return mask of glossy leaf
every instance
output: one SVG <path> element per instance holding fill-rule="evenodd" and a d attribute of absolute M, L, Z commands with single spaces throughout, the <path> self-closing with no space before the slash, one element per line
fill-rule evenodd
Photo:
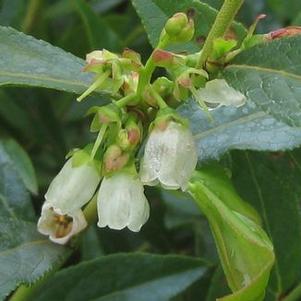
<path fill-rule="evenodd" d="M 204 40 L 210 29 L 216 17 L 217 11 L 208 5 L 198 1 L 188 0 L 179 1 L 167 0 L 162 1 L 158 0 L 131 0 L 137 12 L 141 19 L 153 47 L 156 47 L 161 32 L 168 18 L 177 12 L 187 12 L 193 14 L 194 17 L 196 33 L 193 41 L 182 46 L 181 45 L 181 50 L 193 51 L 197 51 L 201 48 L 200 41 Z M 232 29 L 234 33 L 239 37 L 243 37 L 246 32 L 243 26 L 237 23 L 235 23 Z"/>
<path fill-rule="evenodd" d="M 0 141 L 0 211 L 0 215 L 6 216 L 21 217 L 26 220 L 33 220 L 34 216 L 33 208 L 31 202 L 30 196 L 26 188 L 25 183 L 35 188 L 32 183 L 32 175 L 33 170 L 30 170 L 31 163 L 28 158 L 24 153 L 24 151 L 11 140 L 6 140 Z M 29 167 L 25 172 L 24 168 L 26 168 Z"/>
<path fill-rule="evenodd" d="M 276 260 L 269 291 L 272 297 L 267 300 L 277 300 L 301 280 L 301 232 L 300 203 L 301 189 L 300 185 L 301 179 L 301 154 L 299 149 L 295 151 L 285 154 L 284 153 L 264 154 L 248 152 L 235 152 L 233 155 L 234 168 L 233 169 L 233 180 L 241 195 L 251 203 L 258 211 L 262 217 L 264 226 L 271 238 L 275 249 Z"/>
<path fill-rule="evenodd" d="M 45 273 L 50 270 L 55 265 L 59 264 L 67 253 L 65 248 L 51 243 L 46 237 L 42 236 L 37 232 L 35 224 L 18 220 L 15 218 L 8 218 L 0 217 L 0 299 L 2 300 L 6 296 L 17 286 L 22 283 L 30 284 L 41 277 Z"/>
<path fill-rule="evenodd" d="M 38 186 L 36 177 L 34 169 L 30 159 L 26 152 L 23 149 L 17 142 L 11 139 L 7 139 L 9 140 L 3 140 L 2 143 L 3 146 L 10 158 L 10 160 L 14 165 L 16 170 L 23 181 L 27 189 L 33 193 L 37 194 L 38 190 Z"/>
<path fill-rule="evenodd" d="M 224 75 L 229 84 L 243 93 L 252 101 L 256 104 L 257 107 L 276 118 L 278 120 L 286 123 L 292 126 L 301 126 L 301 75 L 300 58 L 301 36 L 284 38 L 265 43 L 246 50 L 239 55 L 225 68 Z"/>
<path fill-rule="evenodd" d="M 258 223 L 256 215 L 252 209 L 247 203 L 242 202 L 225 176 L 217 169 L 207 169 L 196 172 L 190 183 L 188 191 L 193 196 L 201 210 L 206 215 L 213 233 L 219 254 L 226 277 L 233 294 L 218 300 L 237 301 L 241 300 L 248 301 L 258 301 L 263 300 L 265 292 L 265 288 L 269 279 L 270 270 L 274 261 L 273 247 L 268 237 Z"/>
<path fill-rule="evenodd" d="M 74 0 L 73 2 L 77 12 L 78 12 L 85 26 L 86 32 L 88 36 L 90 44 L 91 50 L 105 48 L 111 51 L 120 51 L 121 45 L 120 41 L 115 33 L 101 17 L 97 16 L 88 3 L 82 0 Z"/>
<path fill-rule="evenodd" d="M 83 73 L 82 69 L 84 65 L 84 61 L 61 49 L 53 46 L 46 42 L 39 40 L 8 27 L 0 27 L 0 85 L 17 85 L 36 86 L 77 93 L 82 93 L 90 84 L 92 80 L 91 74 Z"/>
<path fill-rule="evenodd" d="M 111 301 L 115 300 L 130 301 L 165 301 L 178 294 L 206 273 L 207 268 L 202 261 L 193 258 L 178 256 L 168 256 L 144 254 L 135 253 L 137 254 L 121 254 L 102 257 L 95 260 L 84 262 L 74 267 L 68 268 L 58 273 L 44 286 L 40 290 L 34 300 L 37 301 L 60 300 L 65 301 L 70 300 L 74 301 L 85 300 Z"/>
<path fill-rule="evenodd" d="M 200 162 L 212 159 L 217 159 L 226 152 L 231 149 L 268 150 L 272 151 L 281 150 L 289 150 L 301 145 L 301 128 L 294 128 L 289 126 L 282 122 L 278 121 L 274 118 L 266 113 L 255 108 L 253 104 L 249 101 L 243 106 L 239 108 L 231 107 L 221 107 L 210 112 L 213 121 L 209 120 L 207 114 L 194 102 L 191 101 L 186 104 L 181 106 L 178 110 L 180 114 L 188 119 L 197 143 L 199 154 L 199 160 Z"/>

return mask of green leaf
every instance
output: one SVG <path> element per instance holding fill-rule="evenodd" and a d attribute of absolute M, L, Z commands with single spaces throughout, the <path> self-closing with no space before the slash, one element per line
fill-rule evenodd
<path fill-rule="evenodd" d="M 25 220 L 34 220 L 34 213 L 30 197 L 25 185 L 25 180 L 30 185 L 33 170 L 26 171 L 23 169 L 31 165 L 29 160 L 24 151 L 19 148 L 15 142 L 2 140 L 0 143 L 0 215 L 16 217 L 17 216 L 22 218 Z M 19 160 L 25 160 L 22 162 Z"/>
<path fill-rule="evenodd" d="M 213 233 L 219 254 L 226 277 L 233 294 L 218 300 L 249 301 L 258 301 L 263 300 L 265 292 L 265 288 L 269 279 L 270 270 L 274 261 L 273 247 L 267 236 L 258 223 L 255 215 L 253 209 L 239 198 L 226 176 L 221 173 L 217 168 L 209 168 L 196 172 L 190 183 L 188 190 L 195 199 L 200 208 L 207 218 Z"/>
<path fill-rule="evenodd" d="M 76 10 L 79 14 L 85 26 L 86 31 L 89 39 L 90 45 L 93 49 L 99 49 L 106 48 L 112 51 L 117 51 L 121 49 L 121 44 L 119 39 L 116 33 L 109 27 L 107 23 L 94 13 L 92 9 L 89 4 L 82 0 L 73 0 Z"/>
<path fill-rule="evenodd" d="M 233 180 L 241 195 L 250 202 L 259 212 L 263 219 L 264 226 L 272 240 L 275 250 L 276 260 L 269 291 L 274 294 L 270 300 L 278 300 L 296 285 L 301 279 L 301 220 L 300 216 L 301 176 L 301 156 L 300 149 L 296 151 L 287 153 L 264 154 L 248 152 L 235 152 L 233 155 L 234 168 L 233 169 Z"/>
<path fill-rule="evenodd" d="M 301 77 L 300 58 L 301 36 L 286 38 L 276 40 L 259 45 L 244 51 L 239 55 L 225 68 L 224 75 L 229 84 L 243 93 L 262 110 L 279 120 L 293 126 L 301 126 Z"/>
<path fill-rule="evenodd" d="M 185 50 L 191 52 L 200 50 L 200 45 L 199 40 L 203 40 L 208 33 L 216 17 L 217 11 L 206 4 L 192 0 L 184 0 L 180 1 L 166 0 L 162 1 L 158 0 L 132 0 L 133 5 L 141 19 L 149 38 L 150 42 L 153 47 L 156 47 L 161 32 L 168 18 L 177 12 L 189 12 L 194 14 L 195 27 L 196 31 L 194 40 L 181 46 L 181 50 Z M 234 22 L 233 30 L 236 35 L 240 38 L 246 34 L 245 28 L 240 24 Z"/>
<path fill-rule="evenodd" d="M 19 144 L 15 141 L 11 139 L 7 139 L 9 140 L 4 140 L 3 139 L 2 144 L 14 165 L 18 173 L 23 181 L 25 185 L 28 190 L 35 194 L 37 194 L 38 190 L 38 186 L 35 172 L 31 161 L 28 155 L 27 154 Z"/>
<path fill-rule="evenodd" d="M 0 299 L 2 300 L 17 286 L 22 283 L 31 284 L 56 265 L 61 263 L 61 262 L 67 253 L 66 248 L 53 244 L 45 237 L 37 233 L 35 224 L 14 219 L 0 217 Z"/>
<path fill-rule="evenodd" d="M 180 256 L 168 256 L 144 254 L 135 253 L 137 254 L 122 254 L 105 256 L 98 259 L 82 263 L 76 266 L 68 268 L 56 274 L 37 294 L 34 299 L 36 301 L 68 300 L 77 301 L 86 300 L 111 301 L 115 300 L 130 301 L 165 301 L 176 295 L 204 275 L 207 269 L 203 262 L 198 259 Z"/>
<path fill-rule="evenodd" d="M 210 111 L 213 121 L 209 120 L 207 114 L 194 102 L 191 101 L 179 107 L 178 112 L 190 121 L 190 125 L 196 140 L 199 153 L 199 158 L 200 162 L 212 159 L 217 159 L 227 151 L 233 149 L 268 150 L 272 151 L 281 150 L 289 150 L 301 145 L 301 128 L 294 128 L 276 120 L 276 119 L 266 113 L 255 108 L 253 104 L 249 101 L 243 106 L 239 108 L 231 107 L 223 107 Z"/>
<path fill-rule="evenodd" d="M 284 2 L 280 0 L 267 0 L 267 2 L 270 7 L 277 16 L 279 18 L 283 20 L 281 21 L 287 22 L 288 20 L 292 20 L 298 13 L 301 9 L 301 4 L 299 0 L 287 0 Z"/>
<path fill-rule="evenodd" d="M 84 61 L 61 49 L 53 46 L 46 42 L 39 40 L 8 27 L 4 27 L 0 26 L 0 51 L 1 55 L 0 64 L 0 85 L 15 85 L 36 86 L 77 93 L 82 93 L 91 84 L 92 78 L 91 74 L 83 73 L 82 69 L 84 65 Z"/>

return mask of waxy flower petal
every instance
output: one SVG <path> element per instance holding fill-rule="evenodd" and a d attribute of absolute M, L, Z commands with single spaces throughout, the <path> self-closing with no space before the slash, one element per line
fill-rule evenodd
<path fill-rule="evenodd" d="M 44 235 L 48 235 L 50 240 L 56 243 L 61 244 L 65 244 L 75 235 L 87 227 L 87 223 L 82 211 L 78 210 L 67 214 L 62 214 L 61 210 L 52 206 L 52 204 L 45 202 L 42 208 L 41 217 L 39 218 L 37 227 L 39 232 Z"/>
<path fill-rule="evenodd" d="M 144 193 L 143 185 L 136 175 L 133 175 L 122 171 L 114 174 L 110 177 L 103 179 L 98 195 L 97 204 L 98 202 L 98 215 L 99 219 L 98 224 L 99 227 L 104 227 L 108 226 L 109 228 L 119 230 L 128 227 L 131 231 L 138 232 L 148 219 L 149 217 L 149 205 Z"/>
<path fill-rule="evenodd" d="M 175 189 L 182 188 L 182 191 L 186 189 L 188 182 L 197 164 L 197 152 L 194 139 L 189 129 L 179 123 L 173 121 L 168 123 L 167 127 L 165 129 L 155 128 L 151 133 L 145 146 L 145 150 L 140 169 L 140 177 L 142 182 L 147 185 L 153 186 L 160 183 L 165 189 Z"/>
<path fill-rule="evenodd" d="M 246 100 L 246 96 L 241 93 L 228 85 L 228 83 L 223 79 L 215 79 L 207 82 L 205 88 L 199 89 L 197 92 L 197 98 L 207 103 L 209 103 L 227 106 L 233 105 L 234 106 L 239 107 L 245 104 Z"/>
<path fill-rule="evenodd" d="M 63 214 L 69 213 L 79 209 L 89 201 L 92 197 L 99 183 L 101 178 L 99 173 L 96 168 L 92 162 L 86 163 L 76 167 L 72 166 L 72 159 L 69 159 L 63 167 L 59 173 L 53 180 L 50 185 L 45 195 L 45 200 L 53 206 L 60 209 Z"/>

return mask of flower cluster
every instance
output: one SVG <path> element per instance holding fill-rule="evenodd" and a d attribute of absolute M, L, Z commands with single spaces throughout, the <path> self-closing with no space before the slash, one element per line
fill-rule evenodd
<path fill-rule="evenodd" d="M 112 103 L 104 106 L 97 106 L 89 109 L 88 114 L 93 115 L 90 130 L 98 134 L 94 144 L 72 151 L 65 165 L 49 186 L 38 224 L 38 230 L 49 237 L 53 242 L 64 244 L 88 225 L 87 212 L 94 210 L 98 215 L 98 226 L 119 230 L 126 227 L 135 232 L 139 231 L 149 218 L 150 206 L 144 192 L 144 185 L 152 186 L 159 185 L 165 189 L 181 189 L 185 191 L 197 163 L 198 156 L 196 146 L 188 122 L 179 116 L 175 108 L 192 95 L 203 108 L 207 110 L 207 104 L 241 106 L 246 99 L 243 95 L 229 86 L 226 81 L 219 79 L 208 81 L 208 72 L 198 66 L 199 53 L 185 55 L 163 50 L 169 45 L 176 43 L 185 43 L 192 39 L 194 32 L 193 20 L 188 18 L 185 13 L 177 13 L 168 20 L 161 34 L 158 46 L 143 66 L 139 54 L 129 49 L 124 50 L 120 55 L 104 50 L 97 50 L 87 54 L 84 71 L 95 73 L 95 81 L 77 100 L 81 101 L 94 91 L 101 90 L 111 95 Z M 165 68 L 169 77 L 164 76 L 151 81 L 153 72 L 156 67 Z"/>

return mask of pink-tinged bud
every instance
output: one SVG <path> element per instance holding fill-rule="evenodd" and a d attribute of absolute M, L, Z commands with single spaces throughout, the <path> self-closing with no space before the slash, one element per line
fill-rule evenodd
<path fill-rule="evenodd" d="M 174 54 L 171 52 L 159 49 L 157 49 L 153 52 L 152 57 L 152 58 L 155 64 L 159 66 L 166 67 L 171 66 L 174 60 Z"/>
<path fill-rule="evenodd" d="M 268 40 L 272 40 L 280 38 L 293 36 L 301 34 L 301 26 L 290 26 L 288 27 L 279 29 L 275 31 L 269 33 L 265 35 Z"/>
<path fill-rule="evenodd" d="M 128 139 L 131 145 L 137 145 L 140 141 L 140 130 L 137 128 L 133 128 L 128 130 Z"/>
<path fill-rule="evenodd" d="M 105 172 L 108 173 L 120 170 L 120 169 L 126 165 L 129 159 L 129 155 L 128 153 L 124 153 L 121 148 L 117 145 L 111 145 L 107 150 L 104 155 L 104 160 L 103 158 Z"/>
<path fill-rule="evenodd" d="M 139 66 L 143 65 L 141 63 L 141 58 L 140 54 L 131 49 L 128 48 L 124 49 L 124 50 L 122 54 L 122 58 L 126 58 L 131 60 L 132 62 L 138 66 Z"/>

